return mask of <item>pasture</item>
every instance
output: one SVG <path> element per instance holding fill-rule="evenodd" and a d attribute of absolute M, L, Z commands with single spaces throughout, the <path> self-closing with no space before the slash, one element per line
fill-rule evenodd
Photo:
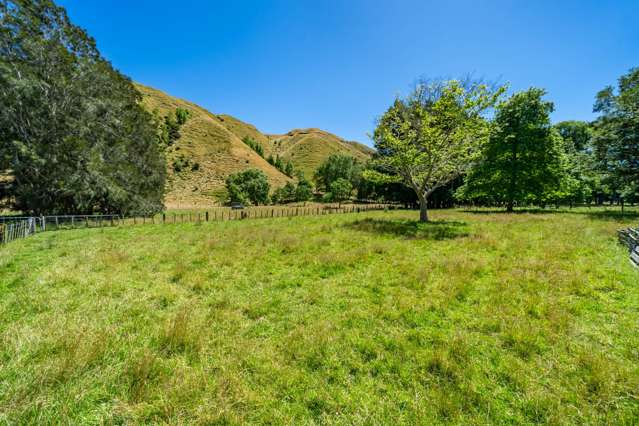
<path fill-rule="evenodd" d="M 639 271 L 632 267 L 614 232 L 638 221 L 636 212 L 624 217 L 601 209 L 568 211 L 535 211 L 512 214 L 491 211 L 433 210 L 431 224 L 416 223 L 418 212 L 400 211 L 185 224 L 130 226 L 40 233 L 0 249 L 0 423 L 69 424 L 136 423 L 207 424 L 269 423 L 274 424 L 535 424 L 632 424 L 639 416 Z"/>

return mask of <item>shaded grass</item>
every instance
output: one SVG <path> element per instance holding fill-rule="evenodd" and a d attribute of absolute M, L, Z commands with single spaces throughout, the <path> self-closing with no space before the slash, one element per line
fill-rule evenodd
<path fill-rule="evenodd" d="M 600 219 L 582 214 L 474 214 L 457 211 L 435 211 L 433 224 L 416 224 L 417 212 L 382 212 L 215 223 L 71 230 L 44 234 L 14 243 L 0 251 L 0 423 L 107 423 L 444 424 L 632 424 L 639 417 L 639 274 L 630 266 L 624 249 L 616 243 L 615 230 L 630 223 L 628 218 Z"/>

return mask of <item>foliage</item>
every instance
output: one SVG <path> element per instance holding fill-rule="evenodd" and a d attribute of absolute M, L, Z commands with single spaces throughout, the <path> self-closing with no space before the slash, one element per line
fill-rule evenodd
<path fill-rule="evenodd" d="M 336 202 L 341 202 L 349 199 L 353 191 L 353 187 L 350 181 L 344 178 L 340 177 L 331 182 L 327 196 L 328 200 Z"/>
<path fill-rule="evenodd" d="M 303 173 L 299 172 L 297 177 L 298 179 L 297 185 L 295 191 L 295 201 L 302 202 L 310 200 L 313 196 L 313 190 L 312 183 L 307 179 L 305 177 Z"/>
<path fill-rule="evenodd" d="M 594 131 L 593 145 L 604 177 L 615 192 L 622 192 L 628 195 L 636 194 L 639 190 L 639 68 L 634 68 L 619 78 L 616 90 L 610 85 L 598 93 L 594 107 L 594 111 L 600 114 L 599 118 L 593 123 Z"/>
<path fill-rule="evenodd" d="M 576 210 L 575 214 L 544 212 L 514 215 L 439 210 L 432 212 L 432 224 L 419 224 L 415 212 L 403 211 L 193 224 L 131 226 L 43 233 L 0 249 L 0 378 L 0 424 L 347 424 L 358 423 L 434 425 L 539 424 L 632 425 L 637 419 L 639 324 L 637 273 L 614 238 L 616 229 L 636 224 L 636 217 L 616 217 L 600 208 Z"/>
<path fill-rule="evenodd" d="M 260 169 L 249 169 L 229 176 L 226 181 L 226 186 L 229 196 L 230 202 L 240 202 L 244 204 L 255 204 L 253 205 L 266 204 L 269 202 L 269 194 L 270 186 L 266 175 Z"/>
<path fill-rule="evenodd" d="M 373 136 L 377 153 L 373 160 L 375 167 L 366 171 L 364 176 L 369 180 L 381 182 L 402 182 L 414 190 L 420 202 L 420 221 L 427 221 L 427 199 L 434 191 L 463 175 L 476 159 L 482 144 L 488 136 L 489 125 L 484 115 L 498 100 L 505 88 L 492 89 L 480 82 L 449 80 L 422 81 L 407 99 L 397 99 L 381 118 Z"/>
<path fill-rule="evenodd" d="M 515 203 L 536 201 L 542 203 L 550 201 L 555 197 L 560 197 L 566 168 L 562 137 L 551 127 L 550 114 L 553 109 L 553 103 L 543 100 L 545 90 L 532 88 L 526 91 L 517 93 L 498 105 L 494 123 L 488 143 L 484 147 L 481 160 L 467 177 L 465 185 L 459 190 L 460 198 L 476 198 L 505 203 L 509 211 L 513 210 Z"/>
<path fill-rule="evenodd" d="M 322 190 L 330 191 L 331 186 L 336 180 L 341 179 L 349 181 L 354 187 L 361 173 L 361 169 L 354 157 L 344 154 L 331 154 L 320 166 L 316 171 L 314 177 L 317 187 Z"/>
<path fill-rule="evenodd" d="M 186 170 L 196 171 L 200 169 L 199 163 L 192 161 L 182 154 L 181 154 L 175 158 L 172 163 L 173 168 L 176 173 L 179 173 Z"/>
<path fill-rule="evenodd" d="M 292 182 L 288 182 L 282 187 L 276 189 L 273 194 L 272 199 L 273 202 L 283 204 L 291 202 L 302 202 L 310 200 L 312 198 L 313 194 L 311 182 L 307 180 L 302 172 L 299 172 L 297 178 L 297 185 Z"/>
<path fill-rule="evenodd" d="M 140 104 L 140 96 L 129 79 L 118 72 L 99 53 L 92 38 L 70 22 L 64 10 L 48 0 L 1 0 L 0 6 L 0 127 L 0 169 L 11 171 L 14 181 L 8 191 L 15 201 L 15 209 L 35 213 L 83 213 L 100 212 L 151 213 L 162 209 L 166 164 L 156 142 L 156 132 L 152 117 Z"/>
<path fill-rule="evenodd" d="M 190 116 L 190 114 L 189 110 L 182 108 L 178 107 L 175 111 L 175 115 L 177 124 L 181 126 L 185 124 Z"/>
<path fill-rule="evenodd" d="M 567 165 L 567 175 L 564 181 L 567 188 L 566 195 L 567 200 L 572 203 L 576 202 L 578 203 L 589 202 L 598 194 L 604 191 L 600 173 L 597 169 L 597 162 L 593 152 L 592 139 L 592 128 L 589 123 L 581 121 L 565 121 L 556 124 L 554 127 L 563 139 Z"/>
<path fill-rule="evenodd" d="M 291 182 L 287 182 L 284 186 L 276 189 L 272 197 L 272 202 L 283 204 L 295 201 L 296 195 L 296 188 L 295 184 Z"/>
<path fill-rule="evenodd" d="M 277 169 L 284 174 L 289 177 L 293 177 L 295 173 L 294 167 L 292 162 L 289 160 L 285 161 L 278 155 L 275 156 L 269 155 L 267 162 L 272 165 Z"/>
<path fill-rule="evenodd" d="M 246 136 L 242 138 L 242 141 L 252 149 L 259 155 L 264 158 L 264 150 L 262 145 L 261 144 L 250 137 Z"/>

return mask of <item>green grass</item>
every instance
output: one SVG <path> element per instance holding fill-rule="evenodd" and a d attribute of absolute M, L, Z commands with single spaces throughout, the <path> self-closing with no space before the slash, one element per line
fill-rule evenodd
<path fill-rule="evenodd" d="M 256 423 L 285 424 L 635 424 L 639 416 L 639 272 L 631 267 L 624 249 L 616 243 L 615 230 L 638 220 L 593 209 L 589 211 L 505 214 L 487 212 L 433 211 L 433 224 L 416 224 L 417 212 L 385 212 L 195 224 L 88 229 L 43 233 L 0 249 L 0 424 L 35 424 L 170 423 L 175 424 Z"/>

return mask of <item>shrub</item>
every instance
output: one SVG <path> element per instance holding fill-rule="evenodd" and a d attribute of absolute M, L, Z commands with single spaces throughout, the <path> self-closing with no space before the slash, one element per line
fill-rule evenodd
<path fill-rule="evenodd" d="M 251 203 L 256 205 L 269 203 L 269 192 L 270 186 L 267 177 L 261 170 L 255 169 L 249 169 L 229 176 L 226 181 L 226 186 L 229 196 L 230 202 L 240 202 L 246 204 Z"/>

